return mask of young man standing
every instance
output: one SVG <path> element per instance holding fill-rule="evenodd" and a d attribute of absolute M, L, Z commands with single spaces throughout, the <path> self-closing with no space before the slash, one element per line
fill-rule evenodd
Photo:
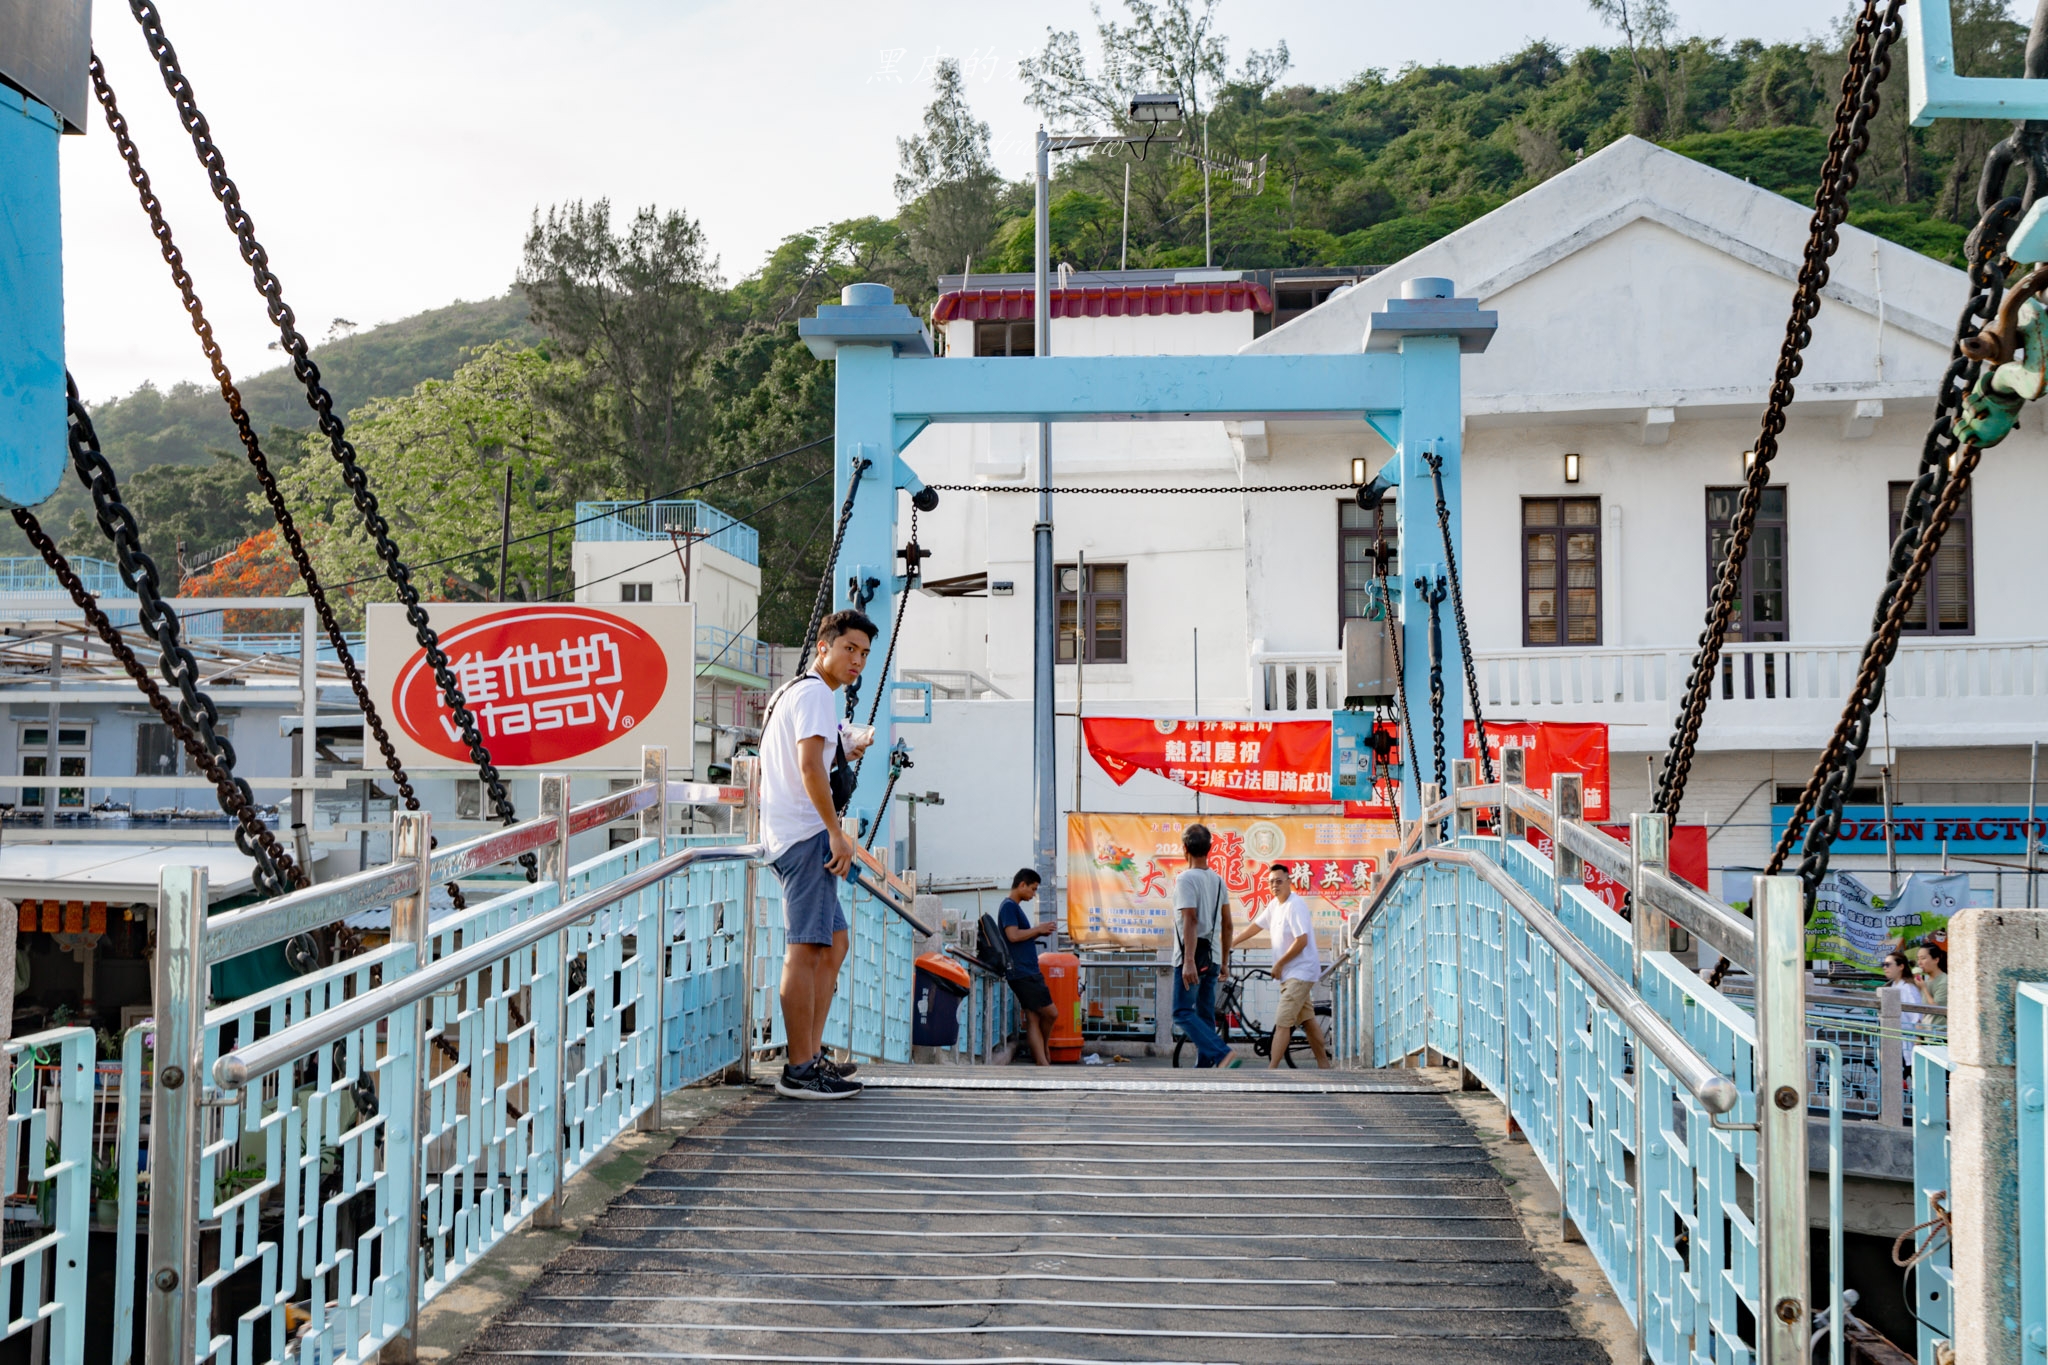
<path fill-rule="evenodd" d="M 1207 867 L 1213 837 L 1206 827 L 1198 823 L 1187 826 L 1182 839 L 1189 866 L 1177 877 L 1173 896 L 1178 920 L 1175 937 L 1177 975 L 1174 996 L 1174 1021 L 1198 1052 L 1198 1067 L 1234 1067 L 1242 1063 L 1217 1030 L 1215 1008 L 1216 985 L 1220 971 L 1226 968 L 1234 935 L 1227 890 L 1220 876 Z"/>
<path fill-rule="evenodd" d="M 812 669 L 785 686 L 771 702 L 761 744 L 761 818 L 765 850 L 783 889 L 786 934 L 781 996 L 789 1059 L 775 1087 L 781 1096 L 803 1099 L 843 1099 L 859 1093 L 862 1087 L 848 1078 L 854 1067 L 835 1063 L 823 1053 L 822 1035 L 848 944 L 848 924 L 839 899 L 839 881 L 850 872 L 855 846 L 840 826 L 838 810 L 851 789 L 851 775 L 842 765 L 865 749 L 872 736 L 842 735 L 836 692 L 859 676 L 878 630 L 872 620 L 859 611 L 841 610 L 826 617 L 820 627 Z M 843 791 L 835 801 L 835 768 Z"/>
<path fill-rule="evenodd" d="M 1009 897 L 999 906 L 998 923 L 1010 948 L 1010 968 L 1007 979 L 1023 1011 L 1030 1051 L 1037 1066 L 1049 1066 L 1047 1039 L 1056 1020 L 1056 1009 L 1038 964 L 1039 940 L 1056 933 L 1056 922 L 1033 925 L 1023 907 L 1034 899 L 1042 882 L 1038 873 L 1029 867 L 1016 872 Z"/>
<path fill-rule="evenodd" d="M 1304 1030 L 1320 1069 L 1329 1069 L 1332 1064 L 1314 1014 L 1311 995 L 1321 970 L 1312 917 L 1307 901 L 1293 894 L 1290 865 L 1276 862 L 1269 870 L 1268 880 L 1273 900 L 1262 921 L 1274 954 L 1270 973 L 1280 986 L 1280 997 L 1270 1043 L 1272 1069 L 1283 1067 L 1296 1024 Z"/>

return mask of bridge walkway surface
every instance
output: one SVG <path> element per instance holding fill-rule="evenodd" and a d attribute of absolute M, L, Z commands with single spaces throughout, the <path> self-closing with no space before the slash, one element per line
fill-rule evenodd
<path fill-rule="evenodd" d="M 829 1105 L 751 1099 L 686 1135 L 469 1348 L 463 1359 L 1076 1362 L 1485 1361 L 1606 1363 L 1606 1350 L 1579 1335 L 1566 1311 L 1570 1288 L 1538 1263 L 1485 1147 L 1443 1093 L 1410 1072 L 1057 1074 L 1029 1071 L 878 1067 L 862 1097 Z"/>

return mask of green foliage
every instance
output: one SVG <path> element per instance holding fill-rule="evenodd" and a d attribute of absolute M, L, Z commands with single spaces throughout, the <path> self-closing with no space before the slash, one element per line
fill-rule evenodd
<path fill-rule="evenodd" d="M 203 464 L 164 463 L 146 467 L 123 481 L 122 494 L 142 530 L 143 547 L 158 566 L 160 579 L 167 585 L 179 585 L 184 575 L 178 570 L 180 545 L 191 560 L 241 540 L 270 522 L 269 508 L 254 506 L 260 495 L 254 474 L 239 449 L 217 451 Z M 61 546 L 68 554 L 109 556 L 108 545 L 87 507 L 75 509 Z M 298 448 L 295 442 L 276 442 L 277 450 L 267 450 L 273 469 L 289 468 Z"/>
<path fill-rule="evenodd" d="M 1670 149 L 1785 196 L 1810 203 L 1818 187 L 1819 173 L 1827 151 L 1827 134 L 1816 126 L 1792 126 L 1691 134 L 1669 143 Z"/>

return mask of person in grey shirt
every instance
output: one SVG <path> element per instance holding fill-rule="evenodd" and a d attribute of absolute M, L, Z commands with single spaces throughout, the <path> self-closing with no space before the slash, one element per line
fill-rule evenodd
<path fill-rule="evenodd" d="M 1213 836 L 1207 828 L 1199 823 L 1188 826 L 1181 837 L 1189 865 L 1176 880 L 1173 896 L 1176 909 L 1174 1019 L 1182 1034 L 1197 1047 L 1199 1067 L 1238 1067 L 1243 1061 L 1224 1040 L 1216 1027 L 1215 997 L 1219 974 L 1227 965 L 1234 932 L 1227 889 L 1221 877 L 1207 866 Z"/>

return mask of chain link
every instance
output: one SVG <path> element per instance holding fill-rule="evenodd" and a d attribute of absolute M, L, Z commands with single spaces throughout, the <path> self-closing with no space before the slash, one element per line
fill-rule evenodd
<path fill-rule="evenodd" d="M 1890 70 L 1889 50 L 1902 29 L 1899 13 L 1904 0 L 1865 0 L 1857 18 L 1849 58 L 1790 314 L 1753 457 L 1732 521 L 1727 552 L 1717 578 L 1656 795 L 1656 809 L 1675 820 L 1682 803 L 1689 772 L 1726 637 L 1736 611 L 1747 550 L 1803 362 L 1830 273 L 1830 265 L 1848 209 L 1847 196 L 1857 181 L 1857 164 L 1869 141 L 1869 126 L 1879 107 L 1879 91 Z"/>
<path fill-rule="evenodd" d="M 507 825 L 518 819 L 506 787 L 482 740 L 481 734 L 397 546 L 332 400 L 274 273 L 222 155 L 211 136 L 209 123 L 197 106 L 194 88 L 183 72 L 152 0 L 130 0 L 130 6 L 210 183 L 282 343 L 342 473 L 342 477 L 418 641 L 495 814 Z M 538 862 L 530 852 L 519 857 L 530 881 L 538 878 Z"/>
<path fill-rule="evenodd" d="M 1404 764 L 1412 768 L 1418 760 L 1405 685 L 1402 621 L 1396 618 L 1389 580 L 1390 553 L 1385 545 L 1383 507 L 1374 506 L 1374 563 L 1379 584 L 1383 611 L 1388 624 L 1396 678 L 1400 749 Z M 1416 772 L 1419 796 L 1419 768 Z M 1398 811 L 1398 794 L 1395 804 Z"/>
<path fill-rule="evenodd" d="M 113 547 L 122 580 L 137 595 L 140 625 L 158 644 L 161 675 L 179 691 L 181 713 L 228 782 L 219 792 L 223 810 L 237 820 L 236 848 L 255 861 L 254 884 L 265 897 L 282 892 L 293 877 L 293 864 L 273 840 L 267 845 L 247 830 L 243 810 L 254 806 L 253 794 L 245 781 L 232 775 L 237 756 L 231 742 L 218 732 L 218 711 L 210 697 L 199 687 L 200 665 L 183 640 L 180 618 L 162 596 L 158 569 L 141 545 L 139 526 L 131 510 L 123 503 L 114 471 L 101 450 L 90 416 L 79 396 L 75 381 L 67 372 L 68 446 L 75 472 L 90 492 L 98 525 Z"/>
<path fill-rule="evenodd" d="M 259 876 L 276 876 L 303 887 L 308 881 L 257 814 L 246 783 L 238 779 L 198 735 L 181 709 L 173 706 L 34 515 L 25 508 L 13 508 L 11 514 L 91 626 L 137 686 L 192 761 L 214 787 L 221 806 L 236 822 L 236 846 L 253 848 Z M 279 887 L 271 887 L 264 894 L 275 894 Z"/>
<path fill-rule="evenodd" d="M 419 810 L 419 801 L 361 673 L 265 455 L 171 231 L 96 52 L 88 64 L 95 92 L 161 251 L 261 489 L 313 602 L 318 615 L 407 810 Z"/>
<path fill-rule="evenodd" d="M 1434 778 L 1440 793 L 1446 789 L 1446 774 L 1444 718 L 1445 692 L 1442 665 L 1442 637 L 1440 608 L 1447 594 L 1447 587 L 1444 577 L 1438 577 L 1433 586 L 1426 577 L 1417 576 L 1412 583 L 1429 609 L 1430 702 L 1431 706 L 1434 767 Z"/>
<path fill-rule="evenodd" d="M 1458 570 L 1442 473 L 1442 457 L 1433 450 L 1424 452 L 1423 459 L 1430 468 L 1434 485 L 1437 516 L 1445 551 L 1450 597 L 1461 653 L 1469 703 L 1474 723 L 1477 749 L 1482 767 L 1483 782 L 1491 784 L 1495 779 L 1481 706 Z"/>
<path fill-rule="evenodd" d="M 856 455 L 852 461 L 848 489 L 839 514 L 820 579 L 809 621 L 805 631 L 799 662 L 799 671 L 808 671 L 812 665 L 816 639 L 830 601 L 837 561 L 856 501 L 862 475 L 872 462 Z"/>

